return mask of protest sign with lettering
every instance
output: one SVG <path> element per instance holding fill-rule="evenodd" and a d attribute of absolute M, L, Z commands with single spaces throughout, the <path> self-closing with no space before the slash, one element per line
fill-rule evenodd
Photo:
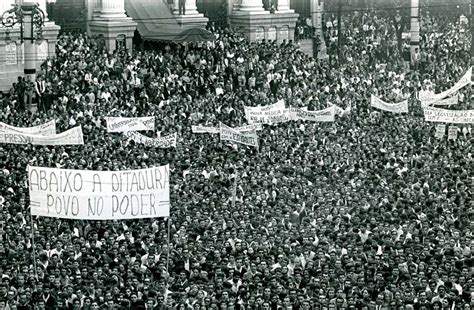
<path fill-rule="evenodd" d="M 432 103 L 433 102 L 438 101 L 451 96 L 457 92 L 459 90 L 467 85 L 469 85 L 471 82 L 472 71 L 472 67 L 467 70 L 467 71 L 455 85 L 449 89 L 442 92 L 438 94 L 431 94 L 427 92 L 420 93 L 420 99 L 422 102 L 422 106 L 431 105 Z"/>
<path fill-rule="evenodd" d="M 261 123 L 255 123 L 257 124 L 253 124 L 237 127 L 233 129 L 236 130 L 242 133 L 246 132 L 257 131 L 261 131 L 263 128 Z"/>
<path fill-rule="evenodd" d="M 474 123 L 474 110 L 450 110 L 438 108 L 430 107 L 424 107 L 423 112 L 424 110 L 425 121 L 434 122 L 452 123 L 467 124 Z"/>
<path fill-rule="evenodd" d="M 220 124 L 220 137 L 221 141 L 230 141 L 242 144 L 251 146 L 258 147 L 258 137 L 255 132 L 255 131 L 248 133 L 242 133 L 232 128 L 221 123 Z"/>
<path fill-rule="evenodd" d="M 84 143 L 82 130 L 81 125 L 73 128 L 59 134 L 50 135 L 46 136 L 42 135 L 36 135 L 14 132 L 6 132 L 0 131 L 0 143 L 15 144 L 22 144 L 45 145 L 83 145 Z"/>
<path fill-rule="evenodd" d="M 219 132 L 219 128 L 214 127 L 202 126 L 192 126 L 191 128 L 193 133 L 203 133 L 218 134 Z"/>
<path fill-rule="evenodd" d="M 298 108 L 290 108 L 288 109 L 291 120 L 300 120 L 318 122 L 331 122 L 335 121 L 336 107 L 333 105 L 325 109 L 316 111 L 311 111 L 305 110 Z"/>
<path fill-rule="evenodd" d="M 379 98 L 372 94 L 371 97 L 371 106 L 378 109 L 394 113 L 408 113 L 408 100 L 405 100 L 401 102 L 397 103 L 389 103 L 385 102 Z"/>
<path fill-rule="evenodd" d="M 0 132 L 5 133 L 21 133 L 33 135 L 41 135 L 45 136 L 50 135 L 55 135 L 56 133 L 56 121 L 52 120 L 48 122 L 43 124 L 32 127 L 17 127 L 6 124 L 2 122 L 0 122 Z"/>
<path fill-rule="evenodd" d="M 128 137 L 131 140 L 135 141 L 136 143 L 140 143 L 145 145 L 146 146 L 162 148 L 167 148 L 176 147 L 177 139 L 177 134 L 175 133 L 167 136 L 156 138 L 151 138 L 137 132 L 125 132 L 124 135 Z"/>
<path fill-rule="evenodd" d="M 280 100 L 272 105 L 254 107 L 244 106 L 244 110 L 247 121 L 251 124 L 258 123 L 262 123 L 266 124 L 282 122 L 283 121 L 287 121 L 286 119 L 282 119 L 285 113 L 285 104 L 284 100 Z"/>
<path fill-rule="evenodd" d="M 170 207 L 169 188 L 169 165 L 138 170 L 116 171 L 99 171 L 63 169 L 36 167 L 28 167 L 28 176 L 31 212 L 32 215 L 58 218 L 64 218 L 76 220 L 110 220 L 152 218 L 169 216 Z"/>
<path fill-rule="evenodd" d="M 439 139 L 442 139 L 444 137 L 446 129 L 446 125 L 444 124 L 438 124 L 436 127 L 435 137 Z"/>
<path fill-rule="evenodd" d="M 458 127 L 456 126 L 449 126 L 448 131 L 448 140 L 456 140 L 457 138 L 458 131 Z"/>
<path fill-rule="evenodd" d="M 422 101 L 422 105 L 423 104 L 434 106 L 450 106 L 458 104 L 459 101 L 458 96 L 459 95 L 455 95 L 455 96 L 443 99 L 442 100 L 425 102 Z"/>
<path fill-rule="evenodd" d="M 140 131 L 155 130 L 155 117 L 153 116 L 151 117 L 139 117 L 135 118 L 117 117 L 105 117 L 108 132 L 121 132 L 136 131 Z"/>

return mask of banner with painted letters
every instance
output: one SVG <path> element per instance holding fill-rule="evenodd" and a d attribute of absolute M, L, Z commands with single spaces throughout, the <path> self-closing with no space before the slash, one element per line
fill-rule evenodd
<path fill-rule="evenodd" d="M 458 95 L 456 95 L 451 97 L 436 101 L 422 101 L 422 105 L 425 106 L 450 106 L 455 105 L 459 103 L 459 100 Z"/>
<path fill-rule="evenodd" d="M 266 106 L 252 107 L 244 106 L 244 110 L 246 118 L 249 124 L 259 123 L 268 124 L 283 122 L 288 120 L 285 114 L 286 114 L 285 104 L 283 100 L 279 100 L 278 102 L 271 105 Z"/>
<path fill-rule="evenodd" d="M 322 110 L 312 111 L 305 110 L 300 108 L 289 108 L 288 111 L 290 120 L 299 120 L 317 122 L 334 122 L 335 118 L 336 111 L 336 107 L 333 105 L 329 107 Z"/>
<path fill-rule="evenodd" d="M 460 80 L 449 89 L 437 94 L 430 93 L 425 91 L 425 92 L 419 94 L 420 99 L 422 102 L 422 106 L 429 105 L 431 105 L 433 101 L 434 102 L 439 101 L 448 97 L 450 97 L 456 93 L 459 90 L 467 85 L 471 84 L 472 71 L 472 67 L 470 67 Z"/>
<path fill-rule="evenodd" d="M 56 121 L 52 120 L 48 122 L 43 124 L 31 127 L 18 127 L 12 126 L 2 122 L 0 122 L 0 132 L 5 133 L 21 133 L 33 135 L 41 135 L 45 136 L 54 135 L 56 134 Z"/>
<path fill-rule="evenodd" d="M 198 134 L 203 133 L 218 134 L 219 132 L 219 128 L 206 126 L 192 126 L 191 128 L 193 133 L 197 133 Z"/>
<path fill-rule="evenodd" d="M 161 148 L 169 148 L 176 147 L 177 141 L 177 134 L 175 133 L 170 135 L 157 138 L 151 138 L 137 132 L 125 132 L 124 135 L 137 143 L 143 144 L 146 146 Z"/>
<path fill-rule="evenodd" d="M 108 132 L 118 132 L 139 131 L 146 131 L 150 130 L 155 131 L 155 116 L 152 117 L 138 117 L 134 118 L 120 117 L 105 117 Z"/>
<path fill-rule="evenodd" d="M 379 98 L 372 94 L 371 97 L 371 106 L 378 109 L 389 112 L 396 113 L 408 113 L 408 100 L 405 100 L 401 102 L 397 103 L 389 103 L 385 102 Z"/>
<path fill-rule="evenodd" d="M 31 215 L 78 220 L 116 220 L 164 217 L 169 216 L 170 209 L 169 186 L 169 165 L 152 168 L 122 171 L 97 171 L 61 169 L 28 166 L 28 181 L 31 211 Z"/>
<path fill-rule="evenodd" d="M 242 133 L 224 124 L 220 123 L 220 137 L 221 141 L 230 141 L 238 143 L 255 147 L 258 147 L 258 137 L 255 131 L 247 133 Z"/>
<path fill-rule="evenodd" d="M 425 121 L 432 122 L 454 123 L 463 124 L 470 124 L 474 123 L 474 110 L 450 110 L 432 107 L 424 107 L 423 111 L 424 113 Z"/>
<path fill-rule="evenodd" d="M 242 133 L 256 131 L 261 131 L 263 128 L 261 123 L 255 123 L 257 124 L 252 124 L 238 127 L 234 128 L 233 129 Z"/>
<path fill-rule="evenodd" d="M 83 145 L 84 143 L 82 130 L 81 126 L 77 126 L 64 132 L 57 134 L 45 136 L 41 135 L 34 135 L 22 133 L 10 132 L 0 132 L 0 143 L 13 144 L 22 144 L 45 145 L 49 145 L 53 146 L 62 145 Z"/>

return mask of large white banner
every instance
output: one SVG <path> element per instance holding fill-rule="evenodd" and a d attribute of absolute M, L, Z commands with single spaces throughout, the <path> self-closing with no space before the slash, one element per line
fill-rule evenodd
<path fill-rule="evenodd" d="M 36 135 L 13 132 L 0 132 L 0 143 L 15 144 L 22 144 L 45 145 L 50 145 L 54 146 L 59 145 L 83 145 L 84 143 L 82 130 L 81 125 L 73 128 L 59 134 L 49 135 L 50 136 Z"/>
<path fill-rule="evenodd" d="M 472 68 L 471 66 L 459 81 L 449 89 L 438 94 L 434 94 L 427 92 L 420 92 L 419 96 L 421 101 L 422 101 L 422 106 L 431 105 L 432 103 L 433 102 L 438 101 L 451 96 L 454 94 L 459 90 L 467 85 L 471 84 Z"/>
<path fill-rule="evenodd" d="M 371 106 L 378 109 L 394 113 L 408 113 L 408 100 L 405 100 L 401 102 L 397 103 L 389 103 L 385 102 L 379 98 L 372 94 L 371 97 Z"/>
<path fill-rule="evenodd" d="M 165 217 L 169 215 L 170 208 L 169 187 L 169 165 L 145 169 L 122 171 L 96 171 L 61 169 L 37 167 L 28 167 L 28 176 L 31 212 L 32 215 L 58 218 L 64 218 L 76 220 L 114 220 Z"/>
<path fill-rule="evenodd" d="M 136 143 L 140 143 L 145 145 L 146 146 L 162 148 L 167 148 L 176 147 L 177 141 L 177 134 L 175 133 L 167 136 L 156 138 L 151 138 L 137 132 L 125 132 L 124 135 L 128 137 L 131 140 L 135 141 Z"/>
<path fill-rule="evenodd" d="M 56 133 L 56 124 L 54 120 L 52 120 L 48 122 L 43 124 L 32 127 L 18 127 L 12 126 L 2 122 L 0 122 L 0 132 L 5 133 L 21 133 L 33 135 L 42 135 L 46 136 L 51 135 L 55 135 Z"/>
<path fill-rule="evenodd" d="M 193 133 L 203 133 L 218 134 L 219 132 L 219 128 L 214 127 L 202 126 L 192 126 L 192 128 L 191 128 Z"/>
<path fill-rule="evenodd" d="M 256 123 L 258 124 L 253 124 L 237 127 L 233 129 L 236 130 L 242 133 L 256 131 L 261 131 L 263 128 L 261 123 Z"/>
<path fill-rule="evenodd" d="M 470 124 L 474 123 L 474 110 L 450 110 L 438 108 L 430 107 L 424 107 L 423 112 L 424 110 L 425 121 L 434 122 L 452 123 L 465 124 Z"/>
<path fill-rule="evenodd" d="M 258 147 L 258 137 L 255 132 L 255 131 L 248 133 L 242 133 L 232 128 L 221 123 L 220 124 L 220 137 L 221 141 L 230 141 L 242 144 L 251 146 Z"/>
<path fill-rule="evenodd" d="M 277 123 L 281 122 L 288 121 L 285 116 L 286 111 L 285 107 L 285 103 L 283 100 L 279 100 L 279 101 L 273 104 L 267 106 L 263 106 L 253 107 L 244 106 L 244 110 L 246 118 L 249 124 L 259 123 L 268 124 Z"/>
<path fill-rule="evenodd" d="M 139 117 L 135 118 L 117 117 L 105 117 L 108 132 L 121 132 L 136 131 L 140 131 L 155 130 L 155 117 L 153 116 L 151 117 Z"/>

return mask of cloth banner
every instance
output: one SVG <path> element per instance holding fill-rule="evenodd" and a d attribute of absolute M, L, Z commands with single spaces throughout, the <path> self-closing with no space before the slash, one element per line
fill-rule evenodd
<path fill-rule="evenodd" d="M 259 123 L 255 124 L 247 125 L 243 126 L 234 128 L 234 130 L 236 130 L 242 133 L 247 132 L 257 131 L 261 131 L 263 128 L 261 123 Z"/>
<path fill-rule="evenodd" d="M 430 107 L 424 107 L 423 111 L 424 113 L 425 121 L 432 122 L 454 123 L 463 124 L 467 124 L 474 123 L 474 110 L 450 110 L 438 108 Z"/>
<path fill-rule="evenodd" d="M 434 102 L 439 101 L 446 98 L 451 96 L 459 90 L 467 85 L 469 85 L 471 82 L 472 71 L 472 67 L 470 67 L 460 80 L 454 85 L 449 89 L 442 92 L 438 94 L 434 94 L 429 92 L 423 92 L 423 95 L 420 91 L 419 97 L 422 102 L 422 106 L 431 105 L 433 101 Z"/>
<path fill-rule="evenodd" d="M 177 141 L 177 134 L 175 133 L 167 136 L 156 138 L 151 138 L 137 132 L 125 132 L 124 135 L 137 143 L 143 144 L 146 146 L 161 148 L 167 148 L 176 147 Z"/>
<path fill-rule="evenodd" d="M 246 118 L 249 124 L 260 123 L 268 124 L 282 122 L 287 120 L 283 118 L 285 111 L 285 104 L 284 100 L 280 100 L 273 104 L 267 106 L 263 106 L 253 107 L 244 106 L 244 110 Z"/>
<path fill-rule="evenodd" d="M 449 126 L 448 131 L 448 140 L 457 140 L 458 127 L 456 126 Z"/>
<path fill-rule="evenodd" d="M 444 137 L 446 129 L 446 125 L 444 124 L 438 124 L 436 127 L 435 137 L 439 139 L 442 139 Z"/>
<path fill-rule="evenodd" d="M 3 133 L 20 133 L 34 135 L 40 135 L 44 136 L 55 135 L 56 133 L 56 121 L 52 120 L 48 122 L 43 124 L 32 127 L 26 127 L 24 128 L 20 127 L 16 127 L 0 122 L 0 132 Z"/>
<path fill-rule="evenodd" d="M 333 105 L 329 107 L 322 110 L 314 111 L 309 111 L 298 108 L 288 108 L 289 118 L 292 120 L 298 120 L 318 122 L 334 122 L 335 118 L 336 110 L 336 106 Z"/>
<path fill-rule="evenodd" d="M 193 133 L 204 133 L 217 134 L 221 131 L 218 130 L 220 129 L 215 127 L 201 126 L 192 126 L 191 128 Z"/>
<path fill-rule="evenodd" d="M 258 147 L 258 137 L 255 132 L 255 131 L 248 133 L 242 133 L 232 128 L 221 123 L 220 124 L 220 137 L 221 141 L 230 141 L 238 143 L 255 147 Z"/>
<path fill-rule="evenodd" d="M 401 102 L 397 103 L 389 103 L 385 102 L 379 98 L 372 94 L 371 97 L 371 106 L 375 108 L 377 108 L 381 110 L 390 112 L 395 113 L 408 113 L 408 100 L 405 100 Z"/>
<path fill-rule="evenodd" d="M 454 95 L 456 96 L 451 97 L 436 101 L 425 102 L 421 102 L 429 106 L 450 106 L 458 104 L 459 100 L 458 95 Z"/>
<path fill-rule="evenodd" d="M 72 219 L 77 220 L 106 220 L 152 218 L 169 216 L 170 210 L 169 185 L 169 165 L 152 168 L 122 171 L 98 171 L 48 168 L 28 166 L 28 174 L 31 214 L 37 216 Z"/>
<path fill-rule="evenodd" d="M 145 131 L 150 130 L 155 131 L 155 116 L 152 117 L 139 117 L 135 118 L 117 117 L 105 117 L 108 132 L 118 132 L 139 131 Z"/>
<path fill-rule="evenodd" d="M 15 144 L 22 144 L 45 145 L 50 145 L 54 146 L 59 145 L 83 145 L 84 143 L 82 130 L 82 126 L 77 126 L 64 132 L 57 134 L 47 136 L 39 135 L 34 135 L 22 133 L 8 132 L 0 132 L 0 143 Z"/>

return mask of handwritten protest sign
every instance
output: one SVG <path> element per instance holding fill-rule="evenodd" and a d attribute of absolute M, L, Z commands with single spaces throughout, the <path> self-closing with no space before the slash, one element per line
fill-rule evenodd
<path fill-rule="evenodd" d="M 379 98 L 372 94 L 371 97 L 371 106 L 378 109 L 394 113 L 408 113 L 408 100 L 405 100 L 401 102 L 397 103 L 389 103 L 385 102 Z"/>
<path fill-rule="evenodd" d="M 439 139 L 442 139 L 444 137 L 446 129 L 446 125 L 444 124 L 438 124 L 436 127 L 435 137 Z"/>
<path fill-rule="evenodd" d="M 255 131 L 248 133 L 242 133 L 224 124 L 220 123 L 220 137 L 221 141 L 230 141 L 242 144 L 251 146 L 258 147 L 258 137 L 255 132 Z"/>
<path fill-rule="evenodd" d="M 438 108 L 430 107 L 424 107 L 423 112 L 424 112 L 425 120 L 431 122 L 456 123 L 463 124 L 467 124 L 474 123 L 474 110 L 450 110 Z"/>
<path fill-rule="evenodd" d="M 140 143 L 145 145 L 146 146 L 162 148 L 167 148 L 176 147 L 177 139 L 177 134 L 175 133 L 167 136 L 156 138 L 151 138 L 136 132 L 125 132 L 124 135 L 126 136 L 131 140 L 135 141 L 136 143 Z"/>
<path fill-rule="evenodd" d="M 135 118 L 115 117 L 105 117 L 108 132 L 121 132 L 136 131 L 140 131 L 155 130 L 155 117 L 139 117 Z"/>
<path fill-rule="evenodd" d="M 258 123 L 262 123 L 266 124 L 277 123 L 283 121 L 287 121 L 286 119 L 282 119 L 285 113 L 285 104 L 284 100 L 280 100 L 275 103 L 270 105 L 254 107 L 244 106 L 244 110 L 246 117 L 247 121 L 251 124 Z"/>
<path fill-rule="evenodd" d="M 219 128 L 214 127 L 200 126 L 192 126 L 192 128 L 191 128 L 193 133 L 203 133 L 218 134 L 219 132 Z"/>
<path fill-rule="evenodd" d="M 457 138 L 458 131 L 458 127 L 456 126 L 449 126 L 448 131 L 448 140 L 456 140 Z"/>
<path fill-rule="evenodd" d="M 45 136 L 41 135 L 34 135 L 22 133 L 10 132 L 0 132 L 0 143 L 15 144 L 22 144 L 45 145 L 83 145 L 84 143 L 82 129 L 80 126 L 78 126 L 63 132 L 63 133 Z"/>
<path fill-rule="evenodd" d="M 80 220 L 107 220 L 152 218 L 169 216 L 170 207 L 169 190 L 169 165 L 145 169 L 121 171 L 99 171 L 77 170 L 36 167 L 28 166 L 28 174 L 31 214 L 39 216 Z"/>
<path fill-rule="evenodd" d="M 54 120 L 52 120 L 48 122 L 37 126 L 31 127 L 17 127 L 6 124 L 2 122 L 0 122 L 0 132 L 5 133 L 21 133 L 33 135 L 42 135 L 46 136 L 51 135 L 55 135 L 56 133 L 56 124 Z"/>

